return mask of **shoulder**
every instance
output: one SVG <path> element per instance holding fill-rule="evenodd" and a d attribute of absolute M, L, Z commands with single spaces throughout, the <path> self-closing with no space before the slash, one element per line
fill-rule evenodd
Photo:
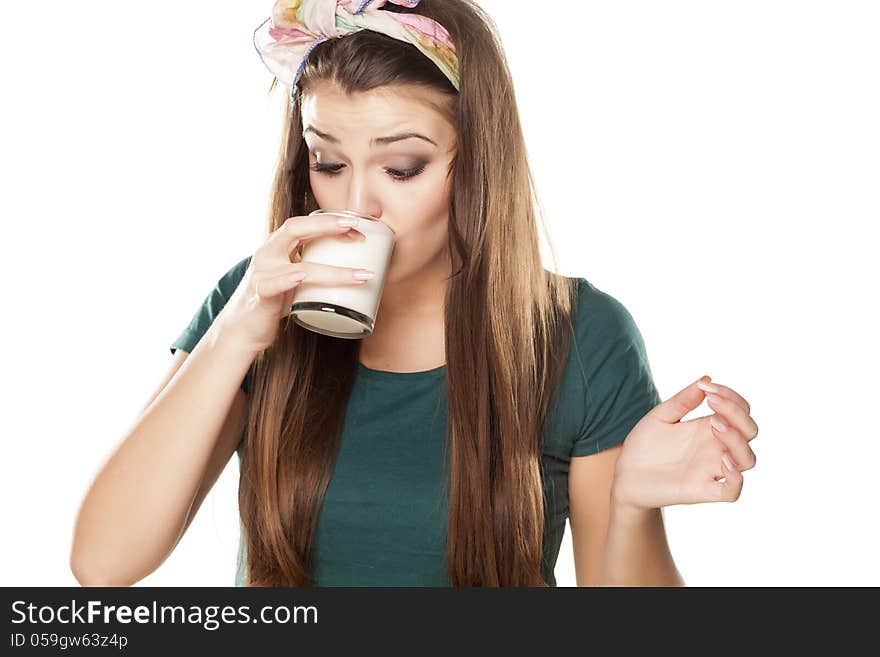
<path fill-rule="evenodd" d="M 632 313 L 618 297 L 600 288 L 583 277 L 575 277 L 571 315 L 573 333 L 564 374 L 559 392 L 559 403 L 551 425 L 555 432 L 548 435 L 547 450 L 563 458 L 592 454 L 618 443 L 639 417 L 657 403 L 659 397 L 653 381 L 644 340 Z"/>
<path fill-rule="evenodd" d="M 634 317 L 627 306 L 615 296 L 593 284 L 584 277 L 577 277 L 576 281 L 577 287 L 576 306 L 572 311 L 572 320 L 578 346 L 591 350 L 612 347 L 617 340 L 631 343 L 641 343 L 642 337 Z"/>
<path fill-rule="evenodd" d="M 248 255 L 237 262 L 222 275 L 217 283 L 216 289 L 227 299 L 232 295 L 242 279 L 250 263 L 252 256 Z"/>
<path fill-rule="evenodd" d="M 178 347 L 190 353 L 198 341 L 221 311 L 235 291 L 242 279 L 250 263 L 251 255 L 238 261 L 230 267 L 215 281 L 192 317 L 189 323 L 171 347 L 172 354 Z"/>
<path fill-rule="evenodd" d="M 250 263 L 251 256 L 249 255 L 237 262 L 221 275 L 197 309 L 188 324 L 170 346 L 172 354 L 178 349 L 191 353 L 234 293 L 241 281 Z M 252 367 L 242 386 L 243 390 L 247 393 Z"/>

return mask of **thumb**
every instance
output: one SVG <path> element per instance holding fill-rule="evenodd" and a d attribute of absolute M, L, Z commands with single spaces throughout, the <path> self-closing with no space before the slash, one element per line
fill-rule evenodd
<path fill-rule="evenodd" d="M 697 383 L 711 381 L 710 375 L 704 375 L 680 391 L 670 398 L 658 405 L 653 410 L 654 415 L 664 422 L 671 423 L 679 422 L 682 418 L 701 404 L 705 396 L 704 391 L 697 387 Z"/>

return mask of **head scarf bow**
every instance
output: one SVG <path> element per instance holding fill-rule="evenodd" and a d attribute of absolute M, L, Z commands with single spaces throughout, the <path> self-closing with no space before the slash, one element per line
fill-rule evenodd
<path fill-rule="evenodd" d="M 295 102 L 295 87 L 308 55 L 315 46 L 329 38 L 338 38 L 365 29 L 382 33 L 415 46 L 438 66 L 455 88 L 459 88 L 458 60 L 448 33 L 439 23 L 423 15 L 380 11 L 386 0 L 279 0 L 274 4 L 272 15 L 254 31 L 254 45 L 264 64 L 283 84 L 289 86 L 291 111 Z M 387 0 L 395 4 L 407 7 L 416 7 L 421 0 Z"/>

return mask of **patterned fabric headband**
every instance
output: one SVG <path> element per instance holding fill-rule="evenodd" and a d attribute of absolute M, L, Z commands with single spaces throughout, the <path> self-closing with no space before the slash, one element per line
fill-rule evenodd
<path fill-rule="evenodd" d="M 436 64 L 458 91 L 459 73 L 458 60 L 449 34 L 439 23 L 423 15 L 382 11 L 386 0 L 278 0 L 274 5 L 272 15 L 254 31 L 254 45 L 264 64 L 281 82 L 290 88 L 290 107 L 291 113 L 295 104 L 295 88 L 308 55 L 315 46 L 329 38 L 339 38 L 364 29 L 369 29 L 412 44 Z M 391 3 L 412 8 L 417 6 L 421 0 L 387 0 Z"/>

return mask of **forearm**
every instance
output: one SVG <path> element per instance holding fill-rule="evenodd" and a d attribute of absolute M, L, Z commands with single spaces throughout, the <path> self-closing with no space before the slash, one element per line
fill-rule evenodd
<path fill-rule="evenodd" d="M 686 586 L 676 567 L 668 546 L 661 508 L 643 510 L 612 501 L 610 517 L 602 563 L 597 582 L 597 586 Z"/>
<path fill-rule="evenodd" d="M 164 389 L 141 415 L 96 477 L 84 499 L 76 521 L 71 559 L 77 579 L 112 585 L 126 585 L 136 582 L 157 568 L 176 545 L 239 386 L 255 355 L 224 339 L 221 326 L 215 321 Z"/>

